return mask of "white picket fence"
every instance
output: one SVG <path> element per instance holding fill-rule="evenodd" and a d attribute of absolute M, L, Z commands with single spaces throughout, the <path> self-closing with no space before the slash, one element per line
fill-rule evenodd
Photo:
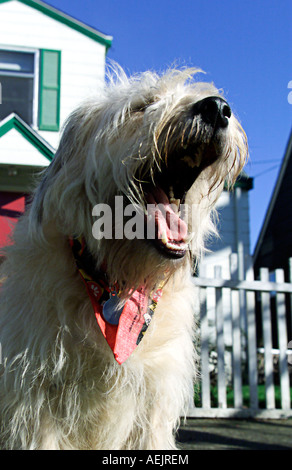
<path fill-rule="evenodd" d="M 272 419 L 292 417 L 290 390 L 289 363 L 292 364 L 292 350 L 288 350 L 288 343 L 292 338 L 292 332 L 287 332 L 286 316 L 292 313 L 286 311 L 286 296 L 290 295 L 292 306 L 292 283 L 284 282 L 284 275 L 283 270 L 279 269 L 275 271 L 275 282 L 269 282 L 269 271 L 265 268 L 260 270 L 260 280 L 254 280 L 254 275 L 252 267 L 248 268 L 245 280 L 238 280 L 237 271 L 233 272 L 229 280 L 222 279 L 220 267 L 215 267 L 213 279 L 199 277 L 195 278 L 195 282 L 200 288 L 201 307 L 200 320 L 200 335 L 198 343 L 200 358 L 200 404 L 196 406 L 191 403 L 188 417 L 219 417 L 223 418 L 232 417 L 241 418 L 254 417 L 264 419 Z M 275 304 L 278 341 L 278 350 L 272 350 L 271 296 Z M 258 385 L 259 367 L 259 357 L 264 365 L 262 369 L 265 392 L 265 407 L 259 407 Z M 263 347 L 259 348 L 257 344 L 256 325 L 256 298 L 260 307 L 262 325 Z M 279 385 L 281 396 L 281 402 L 276 407 L 274 376 L 274 354 L 278 355 Z M 215 406 L 211 399 L 211 385 L 210 370 L 213 366 L 213 380 L 214 378 L 214 356 L 216 365 L 215 374 L 217 393 L 217 400 Z M 231 325 L 231 347 L 227 348 L 224 336 L 226 328 L 226 317 Z M 227 404 L 227 383 L 234 393 L 233 405 Z M 226 312 L 222 293 L 230 295 L 230 312 Z M 213 295 L 214 312 L 213 325 L 210 326 L 210 315 L 209 302 Z M 249 388 L 249 401 L 247 405 L 243 400 L 243 384 Z"/>

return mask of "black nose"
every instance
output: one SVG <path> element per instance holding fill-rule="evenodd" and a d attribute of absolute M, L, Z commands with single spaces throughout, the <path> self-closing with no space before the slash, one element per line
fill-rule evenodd
<path fill-rule="evenodd" d="M 231 110 L 227 102 L 223 99 L 215 96 L 211 96 L 201 100 L 195 104 L 193 110 L 195 116 L 200 114 L 202 119 L 206 124 L 210 124 L 214 129 L 225 128 L 228 126 L 231 115 Z"/>

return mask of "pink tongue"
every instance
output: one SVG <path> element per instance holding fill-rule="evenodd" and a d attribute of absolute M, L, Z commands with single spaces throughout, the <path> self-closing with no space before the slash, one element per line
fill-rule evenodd
<path fill-rule="evenodd" d="M 154 216 L 156 225 L 158 229 L 158 238 L 161 239 L 164 231 L 169 241 L 183 242 L 187 235 L 188 231 L 186 223 L 174 212 L 172 208 L 168 198 L 164 191 L 160 187 L 155 187 L 146 196 L 147 201 L 148 205 L 148 214 Z M 154 207 L 149 206 L 149 204 L 156 206 Z"/>

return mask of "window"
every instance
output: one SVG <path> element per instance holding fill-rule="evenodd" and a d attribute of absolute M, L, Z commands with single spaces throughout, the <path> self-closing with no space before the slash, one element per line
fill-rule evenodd
<path fill-rule="evenodd" d="M 59 131 L 60 99 L 60 85 L 61 55 L 60 51 L 49 50 L 31 51 L 17 51 L 13 50 L 9 51 L 0 49 L 0 79 L 2 95 L 2 104 L 0 104 L 0 121 L 13 112 L 17 114 L 28 124 L 41 130 L 54 131 Z"/>
<path fill-rule="evenodd" d="M 34 79 L 34 66 L 35 54 L 33 53 L 10 51 L 0 50 L 0 77 L 2 92 L 2 103 L 0 106 L 0 119 L 7 117 L 10 113 L 15 112 L 26 122 L 31 125 L 33 124 L 33 117 Z"/>

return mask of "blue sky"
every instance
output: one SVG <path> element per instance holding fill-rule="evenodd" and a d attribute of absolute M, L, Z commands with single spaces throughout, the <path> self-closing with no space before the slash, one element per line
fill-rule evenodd
<path fill-rule="evenodd" d="M 292 79 L 292 4 L 291 0 L 108 0 L 48 0 L 50 4 L 105 33 L 113 36 L 113 42 L 108 57 L 118 62 L 129 74 L 150 69 L 162 71 L 173 64 L 197 66 L 207 72 L 203 79 L 214 82 L 216 86 L 223 89 L 226 97 L 240 120 L 248 136 L 250 152 L 250 161 L 246 167 L 247 174 L 254 177 L 254 189 L 249 193 L 250 209 L 251 249 L 253 250 L 269 203 L 290 133 L 292 117 L 292 104 L 288 104 L 288 84 Z"/>

